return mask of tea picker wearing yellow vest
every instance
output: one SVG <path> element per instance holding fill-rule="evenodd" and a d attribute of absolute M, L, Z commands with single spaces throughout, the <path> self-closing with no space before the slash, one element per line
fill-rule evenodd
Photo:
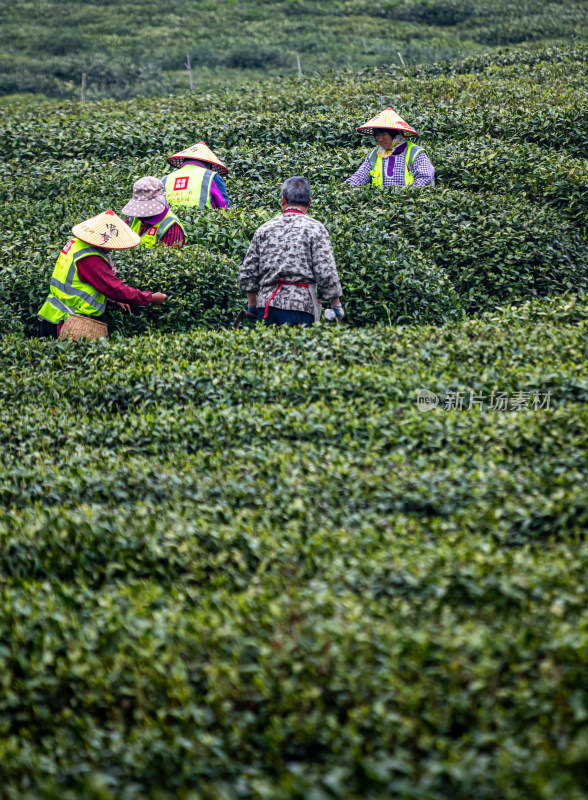
<path fill-rule="evenodd" d="M 392 108 L 388 108 L 358 128 L 358 132 L 364 135 L 373 135 L 377 146 L 372 149 L 361 166 L 346 182 L 355 187 L 370 183 L 375 187 L 388 187 L 403 188 L 411 186 L 421 186 L 434 185 L 435 170 L 424 149 L 415 144 L 413 140 L 418 136 L 417 131 L 405 122 Z"/>
<path fill-rule="evenodd" d="M 170 209 L 167 201 L 163 182 L 157 178 L 149 176 L 137 180 L 133 187 L 133 197 L 124 207 L 121 213 L 129 215 L 125 222 L 140 236 L 142 247 L 149 248 L 161 243 L 171 247 L 176 247 L 185 244 L 185 232 L 182 224 L 178 218 Z"/>
<path fill-rule="evenodd" d="M 110 209 L 73 227 L 71 239 L 65 245 L 57 261 L 50 283 L 50 293 L 39 312 L 40 338 L 57 338 L 64 321 L 73 314 L 97 318 L 103 314 L 108 300 L 121 309 L 130 312 L 130 305 L 161 305 L 168 298 L 165 294 L 138 290 L 123 283 L 116 275 L 116 270 L 109 254 L 113 251 L 134 248 L 140 243 L 140 237 Z"/>
<path fill-rule="evenodd" d="M 168 157 L 167 161 L 177 169 L 162 178 L 164 184 L 167 201 L 172 208 L 183 207 L 194 207 L 200 210 L 215 208 L 227 208 L 231 205 L 222 176 L 227 175 L 229 170 L 202 140 L 197 144 Z"/>

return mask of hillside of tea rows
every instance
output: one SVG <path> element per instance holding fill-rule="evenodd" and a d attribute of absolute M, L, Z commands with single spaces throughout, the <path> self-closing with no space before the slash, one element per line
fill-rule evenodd
<path fill-rule="evenodd" d="M 515 4 L 504 0 L 343 0 L 170 0 L 165 4 L 152 0 L 126 4 L 45 0 L 23 0 L 0 7 L 0 34 L 4 43 L 0 60 L 0 103 L 22 98 L 79 98 L 82 73 L 87 75 L 87 98 L 151 96 L 186 90 L 190 84 L 185 65 L 189 54 L 194 91 L 208 93 L 211 87 L 248 85 L 273 75 L 295 75 L 299 57 L 303 74 L 318 74 L 334 69 L 413 64 L 478 53 L 510 45 L 532 46 L 564 42 L 576 44 L 588 42 L 588 19 L 585 0 L 520 0 Z"/>
<path fill-rule="evenodd" d="M 588 795 L 587 584 L 588 298 L 588 124 L 586 47 L 507 51 L 401 70 L 368 69 L 335 77 L 268 82 L 251 89 L 178 97 L 15 107 L 0 116 L 2 239 L 0 243 L 0 440 L 0 799 L 41 800 L 335 800 L 471 800 L 583 800 Z M 184 214 L 190 240 L 182 252 L 117 252 L 118 274 L 133 286 L 169 292 L 165 306 L 109 315 L 110 338 L 87 344 L 36 340 L 36 315 L 71 225 L 109 206 L 120 212 L 138 176 L 164 174 L 166 155 L 203 138 L 230 167 L 231 211 Z M 308 330 L 230 326 L 244 302 L 235 278 L 255 227 L 277 213 L 280 185 L 291 174 L 306 174 L 314 187 L 312 213 L 329 227 L 344 290 L 345 323 Z M 436 189 L 396 193 L 342 186 L 371 145 L 354 128 L 389 103 L 417 128 L 437 171 Z M 439 397 L 437 408 L 424 413 L 416 392 L 425 389 Z"/>

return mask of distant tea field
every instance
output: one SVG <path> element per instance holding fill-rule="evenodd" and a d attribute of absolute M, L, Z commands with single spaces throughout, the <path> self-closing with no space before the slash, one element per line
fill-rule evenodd
<path fill-rule="evenodd" d="M 22 0 L 0 6 L 0 32 L 4 41 L 0 61 L 0 103 L 27 98 L 80 98 L 82 73 L 87 75 L 86 98 L 152 96 L 187 90 L 190 84 L 186 64 L 189 59 L 195 93 L 207 93 L 213 88 L 252 85 L 269 76 L 291 76 L 298 73 L 298 58 L 304 74 L 323 74 L 331 70 L 409 65 L 466 55 L 473 55 L 514 45 L 525 47 L 582 44 L 588 40 L 588 15 L 585 0 L 522 0 L 515 4 L 502 0 L 382 0 L 378 3 L 358 0 L 172 0 L 164 4 L 151 0 L 130 4 L 40 0 Z"/>

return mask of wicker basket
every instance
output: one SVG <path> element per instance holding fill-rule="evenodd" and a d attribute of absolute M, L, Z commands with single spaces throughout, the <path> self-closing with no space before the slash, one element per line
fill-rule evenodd
<path fill-rule="evenodd" d="M 88 339 L 92 339 L 108 336 L 108 328 L 106 324 L 90 317 L 75 314 L 68 317 L 65 321 L 61 329 L 59 336 L 59 340 L 71 339 L 72 340 L 77 340 L 83 337 Z"/>

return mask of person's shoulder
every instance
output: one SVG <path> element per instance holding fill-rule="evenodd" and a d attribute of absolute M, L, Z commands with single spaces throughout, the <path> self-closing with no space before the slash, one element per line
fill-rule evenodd
<path fill-rule="evenodd" d="M 312 230 L 321 235 L 328 235 L 328 230 L 326 226 L 321 222 L 315 218 L 305 214 L 304 218 L 307 222 L 305 223 L 310 226 Z"/>
<path fill-rule="evenodd" d="M 280 214 L 264 223 L 257 228 L 256 233 L 257 234 L 270 232 L 274 228 L 279 226 L 284 216 Z"/>

